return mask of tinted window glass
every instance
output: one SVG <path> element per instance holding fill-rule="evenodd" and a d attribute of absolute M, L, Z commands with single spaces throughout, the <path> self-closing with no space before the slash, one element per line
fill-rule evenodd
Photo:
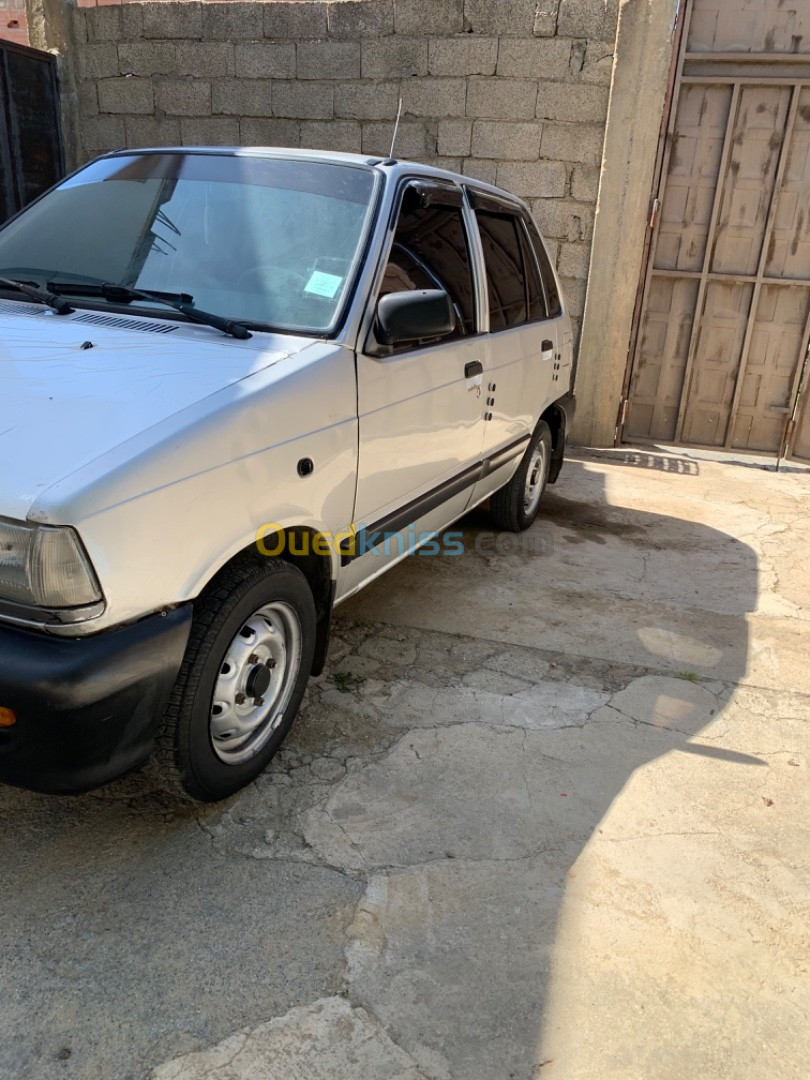
<path fill-rule="evenodd" d="M 485 259 L 490 311 L 490 331 L 495 332 L 526 323 L 527 318 L 526 294 L 517 219 L 510 215 L 497 214 L 486 211 L 477 211 L 477 217 Z"/>
<path fill-rule="evenodd" d="M 549 317 L 555 317 L 562 313 L 561 303 L 554 274 L 545 247 L 533 222 L 526 222 L 539 265 L 548 303 L 548 311 Z"/>
<path fill-rule="evenodd" d="M 525 231 L 519 228 L 521 249 L 525 270 L 525 277 L 528 301 L 529 321 L 535 321 L 545 319 L 547 314 L 544 294 L 535 258 L 529 244 Z"/>
<path fill-rule="evenodd" d="M 76 174 L 0 230 L 0 274 L 45 284 L 51 280 L 87 284 L 109 282 L 150 290 L 191 294 L 196 307 L 232 318 L 286 329 L 322 332 L 336 321 L 360 261 L 363 236 L 369 222 L 374 185 L 372 170 L 359 167 L 243 155 L 161 153 L 104 158 Z M 149 304 L 135 301 L 133 311 Z"/>
<path fill-rule="evenodd" d="M 404 211 L 399 220 L 379 296 L 394 292 L 424 289 L 443 289 L 450 295 L 456 314 L 456 327 L 454 333 L 440 340 L 448 340 L 474 333 L 475 325 L 472 276 L 461 209 L 436 205 Z"/>

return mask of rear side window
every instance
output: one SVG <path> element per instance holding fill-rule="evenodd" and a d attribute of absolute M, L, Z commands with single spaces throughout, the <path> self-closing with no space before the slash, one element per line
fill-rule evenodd
<path fill-rule="evenodd" d="M 538 262 L 545 290 L 548 307 L 548 317 L 558 317 L 562 311 L 562 307 L 554 273 L 547 252 L 533 221 L 526 221 L 527 227 Z"/>
<path fill-rule="evenodd" d="M 545 319 L 547 315 L 545 299 L 536 260 L 530 247 L 525 230 L 521 227 L 519 233 L 521 248 L 525 270 L 525 278 L 528 304 L 529 320 L 534 321 Z"/>
<path fill-rule="evenodd" d="M 496 332 L 526 323 L 528 316 L 526 291 L 518 221 L 514 216 L 478 210 L 476 214 L 484 253 L 489 300 L 490 330 Z"/>
<path fill-rule="evenodd" d="M 384 274 L 380 296 L 395 292 L 426 289 L 443 289 L 450 295 L 456 315 L 455 332 L 442 342 L 475 333 L 475 313 L 472 275 L 461 208 L 441 205 L 430 205 L 413 209 L 404 208 L 398 222 L 390 255 Z"/>

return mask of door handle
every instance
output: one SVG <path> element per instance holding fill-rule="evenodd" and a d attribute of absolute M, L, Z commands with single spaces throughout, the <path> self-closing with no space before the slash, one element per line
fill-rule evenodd
<path fill-rule="evenodd" d="M 467 363 L 464 368 L 465 378 L 470 379 L 476 376 L 481 376 L 483 373 L 483 364 L 479 361 L 473 361 Z"/>
<path fill-rule="evenodd" d="M 541 351 L 544 353 L 549 352 L 553 352 L 554 348 L 554 345 L 552 341 L 548 339 L 544 339 L 541 344 Z"/>

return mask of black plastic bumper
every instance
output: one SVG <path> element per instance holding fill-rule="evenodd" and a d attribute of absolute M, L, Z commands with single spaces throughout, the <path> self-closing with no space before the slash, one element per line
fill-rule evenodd
<path fill-rule="evenodd" d="M 83 638 L 62 638 L 0 625 L 0 705 L 13 710 L 18 718 L 14 727 L 0 729 L 0 781 L 48 793 L 74 793 L 97 787 L 145 763 L 151 752 L 155 735 L 183 657 L 191 622 L 190 604 L 130 625 Z"/>

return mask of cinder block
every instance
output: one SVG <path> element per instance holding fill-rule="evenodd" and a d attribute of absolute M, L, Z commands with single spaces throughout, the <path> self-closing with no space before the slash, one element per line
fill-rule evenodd
<path fill-rule="evenodd" d="M 330 83 L 287 81 L 278 81 L 273 84 L 273 116 L 297 119 L 331 119 L 334 114 L 334 86 Z"/>
<path fill-rule="evenodd" d="M 604 125 L 576 123 L 546 123 L 543 127 L 540 151 L 540 157 L 556 160 L 594 164 L 601 164 L 604 135 Z"/>
<path fill-rule="evenodd" d="M 318 39 L 327 37 L 327 4 L 323 2 L 301 2 L 301 0 L 289 0 L 282 2 L 262 3 L 264 11 L 264 37 L 273 39 L 297 41 L 308 39 Z"/>
<path fill-rule="evenodd" d="M 327 6 L 328 31 L 331 38 L 349 38 L 353 40 L 362 37 L 379 37 L 392 34 L 394 27 L 394 9 L 393 0 L 333 0 Z"/>
<path fill-rule="evenodd" d="M 136 42 L 144 38 L 143 19 L 143 4 L 127 3 L 119 7 L 120 13 L 120 33 L 119 42 L 127 41 Z"/>
<path fill-rule="evenodd" d="M 362 42 L 362 77 L 367 78 L 388 78 L 426 75 L 428 70 L 428 41 L 424 38 L 411 38 L 399 35 L 379 40 Z"/>
<path fill-rule="evenodd" d="M 238 78 L 221 80 L 213 83 L 211 87 L 211 113 L 216 114 L 267 117 L 271 115 L 271 81 L 262 79 L 247 79 Z"/>
<path fill-rule="evenodd" d="M 88 43 L 79 50 L 79 59 L 78 68 L 80 77 L 93 79 L 114 77 L 120 73 L 117 47 L 111 43 Z"/>
<path fill-rule="evenodd" d="M 406 80 L 402 85 L 403 113 L 418 116 L 450 118 L 451 117 L 464 117 L 467 92 L 466 80 L 462 78 L 427 78 Z"/>
<path fill-rule="evenodd" d="M 512 38 L 500 38 L 497 71 L 498 76 L 544 79 L 563 79 L 569 76 L 569 64 L 571 52 L 571 42 L 565 39 L 547 39 L 527 40 Z"/>
<path fill-rule="evenodd" d="M 580 279 L 588 278 L 590 251 L 590 243 L 569 243 L 565 242 L 561 244 L 557 265 L 558 271 L 562 277 L 568 277 Z"/>
<path fill-rule="evenodd" d="M 539 0 L 535 17 L 533 32 L 536 37 L 554 37 L 557 32 L 557 21 L 559 5 L 559 0 Z"/>
<path fill-rule="evenodd" d="M 116 113 L 149 114 L 153 112 L 154 106 L 152 83 L 150 79 L 134 77 L 118 77 L 99 81 L 98 88 L 99 110 L 104 113 Z"/>
<path fill-rule="evenodd" d="M 359 42 L 339 41 L 321 41 L 317 42 L 302 42 L 297 47 L 297 67 L 296 71 L 298 79 L 346 79 L 359 78 L 361 71 L 361 48 Z"/>
<path fill-rule="evenodd" d="M 407 121 L 401 123 L 398 131 L 394 153 L 397 159 L 424 162 L 426 158 L 435 153 L 435 141 L 426 123 Z M 362 153 L 387 157 L 390 151 L 393 132 L 393 124 L 372 123 L 364 123 L 362 135 Z"/>
<path fill-rule="evenodd" d="M 179 2 L 166 2 L 143 4 L 143 33 L 145 38 L 170 39 L 200 39 L 202 35 L 202 5 L 196 0 L 179 0 Z"/>
<path fill-rule="evenodd" d="M 174 79 L 161 82 L 156 88 L 155 98 L 157 107 L 168 115 L 183 116 L 207 116 L 211 114 L 211 86 L 210 82 L 194 79 Z"/>
<path fill-rule="evenodd" d="M 464 30 L 463 0 L 394 0 L 395 32 L 407 34 L 426 34 L 435 35 L 460 33 Z"/>
<path fill-rule="evenodd" d="M 116 116 L 97 116 L 86 120 L 82 133 L 82 142 L 89 155 L 93 156 L 127 146 L 123 118 Z"/>
<path fill-rule="evenodd" d="M 464 0 L 464 24 L 465 31 L 476 34 L 485 34 L 500 35 L 504 34 L 521 35 L 532 35 L 534 28 L 537 0 Z"/>
<path fill-rule="evenodd" d="M 138 43 L 123 43 L 118 46 L 119 69 L 122 74 L 149 75 L 169 75 L 177 73 L 177 45 L 173 42 L 150 41 Z"/>
<path fill-rule="evenodd" d="M 603 123 L 607 112 L 608 91 L 606 87 L 590 85 L 573 85 L 569 83 L 561 83 L 541 81 L 539 86 L 537 104 L 537 118 L 572 122 Z"/>
<path fill-rule="evenodd" d="M 557 35 L 562 36 L 586 38 L 598 41 L 615 41 L 618 13 L 618 0 L 560 0 L 557 22 Z"/>
<path fill-rule="evenodd" d="M 532 162 L 538 160 L 542 126 L 537 121 L 512 123 L 500 121 L 485 121 L 479 120 L 474 123 L 471 151 L 474 157 Z"/>
<path fill-rule="evenodd" d="M 296 53 L 294 44 L 285 42 L 266 42 L 238 43 L 235 47 L 235 58 L 236 70 L 241 77 L 254 78 L 294 78 L 296 71 Z"/>
<path fill-rule="evenodd" d="M 486 183 L 495 184 L 497 175 L 497 162 L 493 160 L 483 160 L 472 158 L 467 158 L 462 165 L 462 172 L 466 175 Z"/>
<path fill-rule="evenodd" d="M 229 42 L 195 42 L 178 42 L 176 48 L 176 66 L 174 74 L 179 76 L 190 75 L 207 78 L 216 78 L 235 74 L 234 45 Z"/>
<path fill-rule="evenodd" d="M 567 179 L 567 170 L 561 162 L 537 162 L 499 162 L 497 173 L 497 184 L 523 198 L 536 197 L 559 198 L 565 195 Z"/>
<path fill-rule="evenodd" d="M 561 275 L 561 283 L 567 307 L 571 315 L 577 317 L 581 317 L 584 310 L 586 294 L 586 280 L 569 277 L 565 277 Z"/>
<path fill-rule="evenodd" d="M 471 151 L 472 123 L 467 120 L 440 120 L 438 127 L 438 153 L 442 155 L 459 156 L 464 157 L 469 155 Z"/>
<path fill-rule="evenodd" d="M 305 148 L 352 153 L 360 153 L 362 130 L 359 121 L 303 121 L 300 128 L 300 145 Z"/>
<path fill-rule="evenodd" d="M 391 118 L 392 123 L 397 114 L 399 98 L 399 83 L 393 82 L 380 83 L 366 82 L 348 82 L 335 84 L 334 93 L 335 116 L 353 119 L 370 120 Z"/>
<path fill-rule="evenodd" d="M 126 117 L 124 121 L 126 134 L 126 146 L 131 147 L 177 146 L 181 144 L 180 119 L 148 117 Z"/>
<path fill-rule="evenodd" d="M 580 164 L 573 168 L 571 183 L 571 194 L 574 199 L 587 202 L 591 201 L 595 203 L 597 198 L 600 178 L 600 166 Z"/>
<path fill-rule="evenodd" d="M 532 211 L 539 223 L 544 237 L 576 243 L 583 241 L 590 242 L 593 228 L 594 208 L 592 204 L 581 203 L 566 199 L 541 198 L 532 202 Z"/>
<path fill-rule="evenodd" d="M 239 122 L 236 118 L 207 117 L 205 118 L 184 118 L 181 122 L 181 134 L 182 144 L 188 146 L 234 146 L 239 145 L 240 135 Z"/>
<path fill-rule="evenodd" d="M 530 80 L 511 78 L 488 78 L 472 77 L 468 80 L 467 95 L 467 114 L 473 117 L 515 120 L 532 119 L 535 115 L 537 92 L 537 82 Z"/>
<path fill-rule="evenodd" d="M 479 38 L 463 35 L 459 37 L 431 40 L 429 46 L 429 70 L 431 75 L 439 76 L 456 75 L 491 75 L 495 74 L 498 52 L 498 42 L 496 38 Z"/>
<path fill-rule="evenodd" d="M 261 3 L 242 3 L 238 2 L 216 3 L 205 2 L 202 6 L 203 17 L 202 24 L 203 38 L 213 41 L 261 40 L 264 35 L 263 6 Z"/>
<path fill-rule="evenodd" d="M 240 144 L 246 146 L 262 146 L 299 147 L 299 125 L 297 121 L 282 119 L 275 119 L 267 118 L 255 119 L 243 118 L 240 122 Z"/>
<path fill-rule="evenodd" d="M 105 6 L 77 10 L 80 18 L 83 22 L 86 29 L 86 40 L 90 42 L 119 42 L 121 38 L 121 8 L 117 6 Z"/>
<path fill-rule="evenodd" d="M 614 56 L 614 47 L 608 43 L 594 42 L 588 42 L 584 54 L 579 60 L 578 69 L 574 74 L 583 82 L 606 86 L 610 85 L 612 76 Z M 572 51 L 572 65 L 573 63 L 573 49 Z"/>

